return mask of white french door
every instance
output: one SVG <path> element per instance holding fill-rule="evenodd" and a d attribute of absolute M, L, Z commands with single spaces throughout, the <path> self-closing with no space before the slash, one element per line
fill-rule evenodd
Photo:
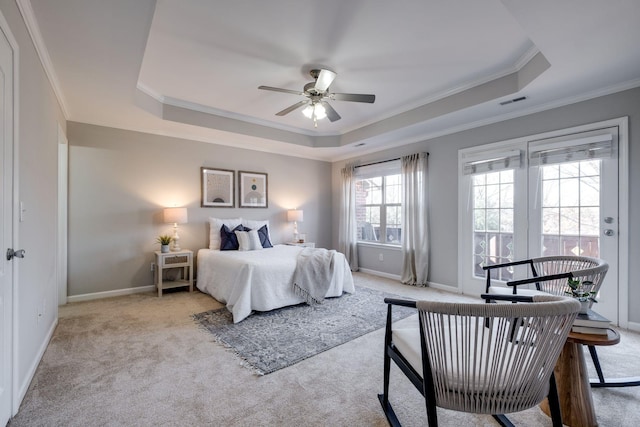
<path fill-rule="evenodd" d="M 593 308 L 616 323 L 620 322 L 619 253 L 619 144 L 621 123 L 626 126 L 626 119 L 619 123 L 614 121 L 463 150 L 459 154 L 460 185 L 459 190 L 459 276 L 463 293 L 477 295 L 485 291 L 485 277 L 483 265 L 550 255 L 581 255 L 601 258 L 609 262 L 609 269 L 598 297 L 598 304 Z M 503 270 L 499 279 L 505 281 L 526 277 L 525 269 Z"/>
<path fill-rule="evenodd" d="M 529 234 L 529 253 L 533 256 L 566 255 L 584 255 L 603 259 L 609 262 L 609 268 L 597 299 L 594 309 L 614 322 L 618 323 L 618 253 L 619 243 L 618 223 L 619 219 L 618 158 L 618 127 L 612 127 L 536 141 L 529 144 L 530 167 L 529 172 L 530 219 Z"/>

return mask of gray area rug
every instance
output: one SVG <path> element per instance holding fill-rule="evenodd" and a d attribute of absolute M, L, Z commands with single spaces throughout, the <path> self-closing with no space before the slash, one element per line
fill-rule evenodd
<path fill-rule="evenodd" d="M 232 314 L 225 308 L 192 315 L 195 321 L 214 336 L 217 341 L 234 350 L 236 354 L 260 374 L 268 374 L 296 363 L 385 326 L 387 309 L 384 298 L 398 296 L 363 287 L 356 287 L 355 294 L 345 294 L 338 298 L 327 298 L 322 305 L 311 306 L 304 304 L 282 308 L 267 312 L 257 312 L 237 324 L 233 323 Z M 393 317 L 395 321 L 416 313 L 415 309 L 393 306 Z"/>

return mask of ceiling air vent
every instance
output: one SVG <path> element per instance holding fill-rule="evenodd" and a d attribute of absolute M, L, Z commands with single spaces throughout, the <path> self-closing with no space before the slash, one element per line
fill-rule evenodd
<path fill-rule="evenodd" d="M 527 99 L 527 97 L 525 96 L 521 96 L 523 97 L 520 97 L 505 101 L 499 103 L 502 105 L 502 106 L 517 102 Z"/>

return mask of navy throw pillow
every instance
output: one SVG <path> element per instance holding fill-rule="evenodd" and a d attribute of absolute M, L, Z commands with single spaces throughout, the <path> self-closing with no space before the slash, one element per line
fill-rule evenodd
<path fill-rule="evenodd" d="M 258 234 L 261 244 L 263 248 L 272 248 L 273 246 L 269 239 L 268 229 L 266 224 L 259 229 L 258 230 Z"/>
<path fill-rule="evenodd" d="M 221 243 L 220 248 L 221 251 L 228 250 L 238 250 L 239 245 L 235 231 L 246 231 L 241 224 L 231 230 L 225 225 L 222 226 L 220 230 Z"/>

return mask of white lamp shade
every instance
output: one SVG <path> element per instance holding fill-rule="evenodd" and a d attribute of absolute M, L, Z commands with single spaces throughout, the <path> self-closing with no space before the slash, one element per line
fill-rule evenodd
<path fill-rule="evenodd" d="M 163 212 L 164 222 L 167 223 L 188 223 L 188 215 L 187 208 L 165 208 Z"/>
<path fill-rule="evenodd" d="M 302 222 L 303 220 L 303 212 L 304 211 L 295 209 L 296 210 L 289 210 L 287 213 L 287 218 L 289 222 L 295 222 L 293 221 Z"/>

